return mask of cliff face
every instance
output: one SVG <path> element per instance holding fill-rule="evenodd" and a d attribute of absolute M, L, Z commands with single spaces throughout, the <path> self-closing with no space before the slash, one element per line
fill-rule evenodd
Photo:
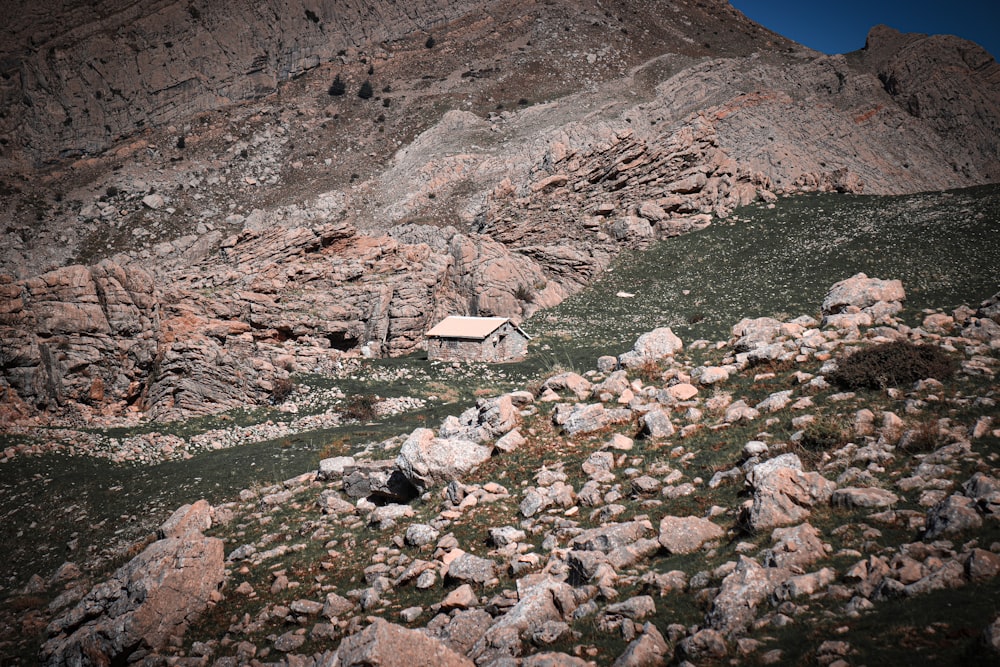
<path fill-rule="evenodd" d="M 595 2 L 471 2 L 365 3 L 290 1 L 286 3 L 111 2 L 22 5 L 8 26 L 3 55 L 0 221 L 6 231 L 0 257 L 0 282 L 9 304 L 0 313 L 1 389 L 39 409 L 87 403 L 112 415 L 131 406 L 163 419 L 263 402 L 285 374 L 332 368 L 343 355 L 408 353 L 420 348 L 423 332 L 440 316 L 459 313 L 525 318 L 586 285 L 622 250 L 697 229 L 745 204 L 795 192 L 824 191 L 889 194 L 970 186 L 1000 179 L 1000 66 L 978 46 L 955 38 L 900 34 L 883 26 L 872 30 L 865 50 L 831 57 L 802 48 L 750 22 L 725 2 L 618 3 L 610 10 Z M 74 315 L 52 329 L 49 302 L 67 313 L 97 312 L 111 274 L 143 314 L 142 337 Z M 327 94 L 335 75 L 346 83 L 346 95 Z M 366 80 L 373 85 L 371 99 L 355 94 Z M 149 290 L 127 288 L 137 274 Z M 91 353 L 113 348 L 117 339 L 123 354 Z"/>
<path fill-rule="evenodd" d="M 4 13 L 11 19 L 0 55 L 0 105 L 9 110 L 0 123 L 0 134 L 9 138 L 3 152 L 5 160 L 48 160 L 54 157 L 96 153 L 143 128 L 173 122 L 199 113 L 275 92 L 279 84 L 337 58 L 337 54 L 423 32 L 479 9 L 482 3 L 459 0 L 415 0 L 401 3 L 340 0 L 282 0 L 221 2 L 177 0 L 131 1 L 127 0 L 40 2 L 17 0 Z"/>
<path fill-rule="evenodd" d="M 1000 133 L 1000 66 L 989 53 L 976 44 L 948 35 L 906 35 L 885 26 L 876 26 L 869 34 L 866 46 L 857 56 L 862 68 L 875 74 L 895 103 L 909 115 L 908 123 L 926 127 L 947 143 L 951 157 L 945 162 L 953 172 L 994 183 L 999 177 Z"/>

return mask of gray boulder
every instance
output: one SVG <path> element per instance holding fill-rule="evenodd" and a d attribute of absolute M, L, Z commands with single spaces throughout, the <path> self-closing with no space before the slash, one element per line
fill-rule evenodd
<path fill-rule="evenodd" d="M 468 440 L 435 437 L 431 429 L 417 428 L 405 441 L 396 460 L 396 466 L 411 484 L 422 490 L 458 479 L 464 474 L 473 470 L 490 458 L 492 449 Z"/>
<path fill-rule="evenodd" d="M 636 341 L 632 350 L 619 356 L 619 363 L 626 368 L 635 368 L 651 361 L 655 361 L 672 356 L 683 348 L 683 341 L 668 327 L 662 327 L 640 335 Z"/>

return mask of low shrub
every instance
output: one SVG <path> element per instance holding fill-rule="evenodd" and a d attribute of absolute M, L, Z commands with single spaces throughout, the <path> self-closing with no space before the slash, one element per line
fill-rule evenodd
<path fill-rule="evenodd" d="M 535 295 L 532 289 L 525 285 L 519 285 L 516 290 L 514 295 L 518 300 L 530 303 L 534 301 Z"/>
<path fill-rule="evenodd" d="M 286 378 L 278 378 L 273 381 L 273 385 L 271 399 L 273 404 L 280 404 L 285 402 L 291 395 L 295 386 L 291 380 Z"/>
<path fill-rule="evenodd" d="M 806 426 L 800 443 L 803 448 L 814 451 L 824 451 L 837 448 L 845 444 L 849 438 L 849 432 L 845 424 L 838 416 L 819 416 Z"/>
<path fill-rule="evenodd" d="M 917 453 L 930 453 L 946 443 L 940 431 L 936 420 L 931 419 L 919 422 L 914 427 L 904 431 L 897 445 L 898 449 L 912 454 Z"/>
<path fill-rule="evenodd" d="M 346 86 L 339 74 L 336 76 L 328 90 L 328 94 L 331 96 L 340 96 L 344 94 L 346 90 Z"/>
<path fill-rule="evenodd" d="M 343 411 L 344 418 L 364 423 L 374 420 L 377 416 L 375 408 L 376 404 L 375 398 L 370 395 L 363 395 L 360 394 L 351 396 L 348 400 Z"/>
<path fill-rule="evenodd" d="M 938 347 L 930 345 L 920 345 L 907 341 L 894 341 L 865 348 L 839 358 L 836 370 L 828 375 L 828 380 L 846 389 L 884 389 L 888 387 L 908 386 L 921 379 L 932 378 L 942 381 L 949 379 L 955 372 L 957 364 L 950 356 Z"/>

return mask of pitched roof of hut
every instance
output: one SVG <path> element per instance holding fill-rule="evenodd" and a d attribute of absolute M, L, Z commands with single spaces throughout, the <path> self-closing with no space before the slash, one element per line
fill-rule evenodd
<path fill-rule="evenodd" d="M 478 340 L 483 340 L 507 322 L 511 322 L 513 327 L 527 338 L 531 339 L 524 331 L 512 323 L 510 318 L 493 317 L 448 316 L 426 333 L 427 337 L 452 338 L 460 338 Z"/>

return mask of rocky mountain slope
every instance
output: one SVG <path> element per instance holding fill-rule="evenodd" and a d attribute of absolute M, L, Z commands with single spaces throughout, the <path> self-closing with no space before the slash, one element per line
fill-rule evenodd
<path fill-rule="evenodd" d="M 48 637 L 41 654 L 45 665 L 96 664 L 96 657 L 154 665 L 518 665 L 807 664 L 897 663 L 905 656 L 939 664 L 993 664 L 1000 649 L 995 593 L 1000 575 L 1000 433 L 996 421 L 1000 294 L 979 307 L 927 313 L 916 327 L 898 320 L 906 294 L 901 282 L 858 275 L 832 285 L 822 304 L 823 321 L 811 317 L 742 319 L 726 341 L 683 341 L 666 327 L 641 335 L 629 352 L 601 357 L 591 371 L 556 373 L 528 389 L 485 398 L 460 415 L 319 463 L 319 469 L 268 487 L 244 489 L 237 500 L 213 507 L 203 500 L 178 509 L 136 557 L 94 588 L 68 564 L 47 581 L 37 576 L 24 594 L 56 596 L 47 609 L 22 620 Z"/>
<path fill-rule="evenodd" d="M 939 189 L 996 181 L 999 171 L 1000 67 L 979 47 L 952 37 L 906 36 L 878 27 L 861 53 L 829 57 L 799 47 L 757 26 L 723 2 L 625 3 L 612 10 L 592 4 L 521 2 L 494 9 L 476 3 L 263 5 L 237 2 L 224 22 L 215 8 L 191 3 L 68 5 L 41 21 L 31 8 L 11 24 L 5 79 L 3 220 L 5 227 L 0 335 L 6 413 L 15 419 L 58 408 L 73 417 L 147 415 L 164 420 L 264 402 L 287 373 L 334 368 L 345 355 L 407 353 L 419 348 L 425 330 L 447 312 L 524 318 L 580 289 L 624 249 L 696 229 L 748 202 L 801 191 L 889 193 Z M 327 94 L 335 75 L 347 83 L 346 95 Z M 355 94 L 363 81 L 373 82 L 370 100 Z"/>

